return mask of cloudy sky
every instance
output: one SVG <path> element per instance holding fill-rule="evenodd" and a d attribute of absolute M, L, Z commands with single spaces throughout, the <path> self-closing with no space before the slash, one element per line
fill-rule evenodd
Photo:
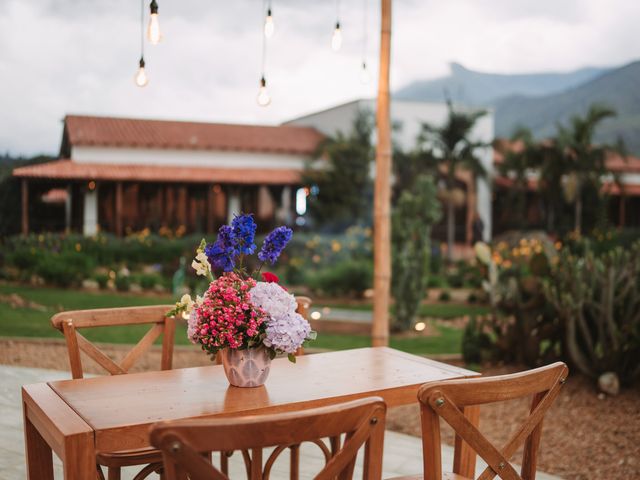
<path fill-rule="evenodd" d="M 361 84 L 359 71 L 366 29 L 368 63 L 375 68 L 379 19 L 379 0 L 340 0 L 340 18 L 344 34 L 343 50 L 335 54 L 329 47 L 337 10 L 335 0 L 271 0 L 277 31 L 267 44 L 266 72 L 273 103 L 266 109 L 256 105 L 261 58 L 263 0 L 158 0 L 163 40 L 159 46 L 144 45 L 150 84 L 141 90 L 132 83 L 140 53 L 140 2 L 136 0 L 0 0 L 0 152 L 29 155 L 41 152 L 55 154 L 59 146 L 62 118 L 69 113 L 230 122 L 275 124 L 289 118 L 374 93 L 375 83 Z M 640 14 L 640 2 L 633 0 L 394 0 L 392 87 L 397 88 L 415 80 L 446 75 L 451 60 L 473 69 L 505 73 L 564 71 L 585 66 L 614 66 L 640 58 L 637 24 Z M 368 15 L 365 29 L 365 4 Z"/>

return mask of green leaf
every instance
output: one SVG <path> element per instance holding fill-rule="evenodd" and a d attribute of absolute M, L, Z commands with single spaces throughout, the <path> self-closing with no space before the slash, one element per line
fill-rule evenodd
<path fill-rule="evenodd" d="M 317 337 L 317 332 L 312 330 L 311 330 L 306 340 L 315 340 Z"/>
<path fill-rule="evenodd" d="M 276 356 L 276 354 L 275 350 L 270 349 L 268 352 L 269 352 L 269 357 L 272 361 Z"/>
<path fill-rule="evenodd" d="M 290 353 L 288 356 L 287 355 L 289 361 L 293 363 L 296 363 L 296 357 L 295 355 Z"/>

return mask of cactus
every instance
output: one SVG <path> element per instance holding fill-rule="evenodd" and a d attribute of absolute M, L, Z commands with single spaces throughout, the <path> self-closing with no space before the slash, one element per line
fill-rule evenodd
<path fill-rule="evenodd" d="M 628 251 L 618 246 L 597 256 L 588 245 L 583 256 L 577 258 L 567 249 L 562 251 L 550 278 L 544 282 L 544 295 L 555 308 L 564 323 L 566 335 L 566 350 L 572 361 L 579 370 L 594 378 L 606 372 L 615 372 L 622 382 L 627 384 L 640 377 L 640 242 L 636 242 Z"/>

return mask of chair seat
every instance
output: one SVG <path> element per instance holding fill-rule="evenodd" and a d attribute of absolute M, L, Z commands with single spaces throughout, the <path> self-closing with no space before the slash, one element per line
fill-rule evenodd
<path fill-rule="evenodd" d="M 118 467 L 135 466 L 154 463 L 162 463 L 162 455 L 160 451 L 152 448 L 145 448 L 143 449 L 130 450 L 113 452 L 101 452 L 96 455 L 97 463 L 100 465 L 108 467 Z"/>
<path fill-rule="evenodd" d="M 456 474 L 449 472 L 442 472 L 442 480 L 473 480 L 466 477 Z M 424 476 L 420 474 L 421 475 L 411 475 L 407 476 L 395 477 L 385 480 L 423 480 Z"/>

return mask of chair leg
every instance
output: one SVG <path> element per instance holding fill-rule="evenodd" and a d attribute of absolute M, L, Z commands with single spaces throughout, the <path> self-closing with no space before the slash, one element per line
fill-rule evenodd
<path fill-rule="evenodd" d="M 105 480 L 104 474 L 100 465 L 96 464 L 97 475 L 97 479 L 100 480 Z"/>
<path fill-rule="evenodd" d="M 121 468 L 119 467 L 109 467 L 108 470 L 108 480 L 121 480 Z"/>

